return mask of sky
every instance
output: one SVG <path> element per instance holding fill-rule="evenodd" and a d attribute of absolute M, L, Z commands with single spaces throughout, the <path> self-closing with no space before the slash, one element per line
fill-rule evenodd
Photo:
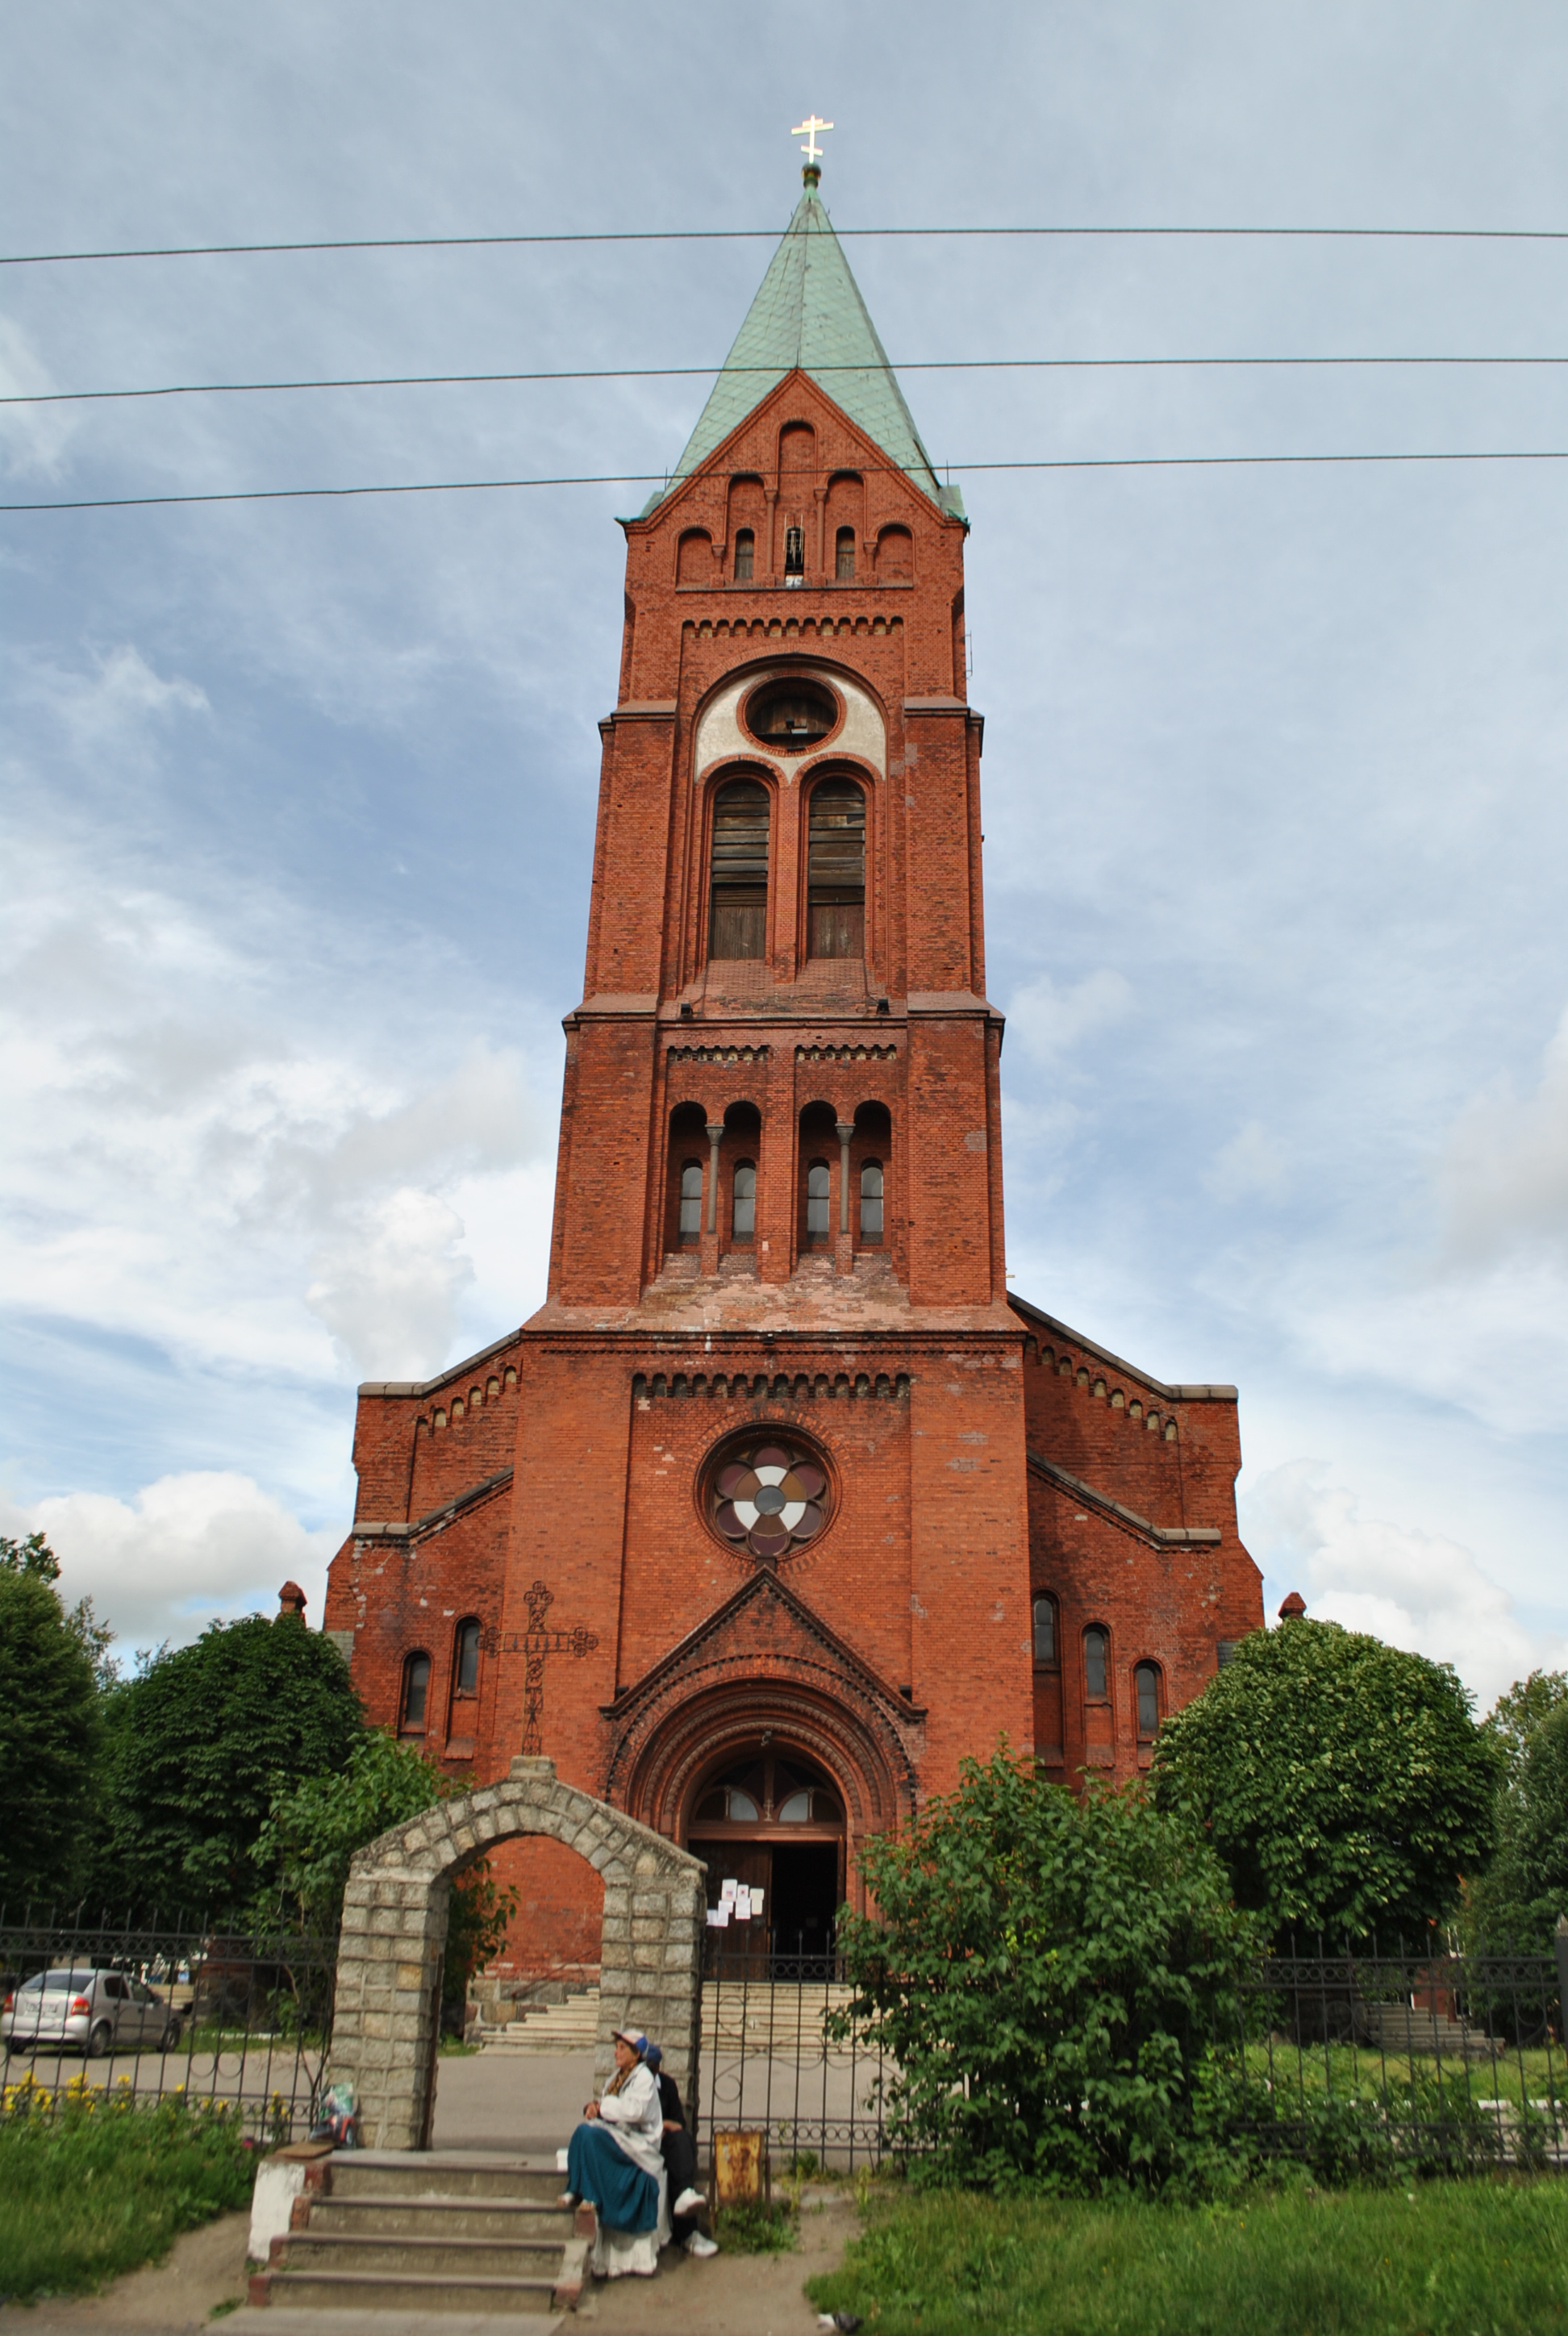
<path fill-rule="evenodd" d="M 1018 1291 L 1161 1378 L 1240 1384 L 1242 1532 L 1279 1597 L 1454 1663 L 1482 1705 L 1532 1666 L 1568 1661 L 1563 1521 L 1568 1493 L 1568 672 L 1563 645 L 1568 462 L 986 472 L 984 462 L 1168 455 L 1568 449 L 1568 366 L 1265 367 L 904 373 L 923 437 L 965 491 L 973 698 L 984 714 L 989 991 L 1009 1017 L 1003 1064 L 1009 1264 Z M 355 1382 L 431 1373 L 513 1328 L 542 1297 L 565 1014 L 579 995 L 599 741 L 617 681 L 625 512 L 645 486 L 1 515 L 5 925 L 0 1532 L 43 1530 L 129 1654 L 274 1601 L 292 1574 L 319 1616 L 326 1563 L 352 1515 Z M 667 5 L 168 5 L 24 4 L 9 13 L 3 231 L 14 254 L 195 242 L 785 227 L 800 187 L 793 122 L 830 119 L 822 192 L 837 226 L 1568 228 L 1568 21 L 1559 7 L 1406 0 L 929 5 L 733 13 Z M 397 373 L 718 365 L 768 260 L 768 238 L 161 259 L 0 268 L 0 394 Z M 1568 242 L 1087 236 L 850 239 L 849 257 L 895 364 L 1037 357 L 1567 356 Z M 708 386 L 700 377 L 0 405 L 4 501 L 491 477 L 662 473 L 678 456 Z"/>

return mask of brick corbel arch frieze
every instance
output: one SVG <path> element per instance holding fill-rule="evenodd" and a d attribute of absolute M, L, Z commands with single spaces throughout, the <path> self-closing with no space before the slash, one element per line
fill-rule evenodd
<path fill-rule="evenodd" d="M 394 1827 L 355 1855 L 346 1893 L 336 1981 L 330 2068 L 355 2084 L 364 2146 L 403 2150 L 430 2146 L 443 1958 L 452 1878 L 502 1842 L 522 1835 L 547 1835 L 579 1852 L 603 1878 L 604 1896 L 596 2089 L 613 2067 L 613 2031 L 630 2025 L 656 2035 L 686 2099 L 696 2098 L 705 1891 L 702 1862 L 618 1810 L 559 1780 L 550 1758 L 519 1756 L 504 1780 L 441 1804 L 410 1823 Z"/>

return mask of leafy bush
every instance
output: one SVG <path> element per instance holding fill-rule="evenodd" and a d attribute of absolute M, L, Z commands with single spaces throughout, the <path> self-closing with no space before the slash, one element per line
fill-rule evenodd
<path fill-rule="evenodd" d="M 965 1762 L 957 1794 L 930 1802 L 908 1829 L 868 1843 L 862 1864 L 877 1905 L 874 1920 L 842 1914 L 838 1939 L 857 1992 L 838 2026 L 858 2028 L 898 2068 L 888 2089 L 893 2145 L 920 2153 L 911 2163 L 919 2179 L 1086 2191 L 1128 2181 L 1149 2186 L 1197 2178 L 1213 2154 L 1219 2119 L 1203 2117 L 1200 2098 L 1213 2023 L 1233 2026 L 1233 1990 L 1252 1950 L 1251 1926 L 1234 1910 L 1221 1864 L 1181 1819 L 1156 1810 L 1136 1788 L 1076 1798 L 1002 1747 L 989 1766 Z"/>
<path fill-rule="evenodd" d="M 1300 1619 L 1274 1630 L 1251 1632 L 1200 1697 L 1163 1726 L 1155 1746 L 1150 1787 L 1160 1808 L 1183 1811 L 1203 1828 L 1230 1876 L 1236 1898 L 1283 1945 L 1293 1930 L 1359 1939 L 1373 1932 L 1416 1940 L 1456 1906 L 1464 1876 L 1477 1873 L 1491 1847 L 1501 1748 L 1472 1718 L 1469 1697 L 1453 1669 L 1326 1622 Z"/>
<path fill-rule="evenodd" d="M 1475 1945 L 1551 1951 L 1556 1922 L 1568 1909 L 1568 1683 L 1561 1674 L 1534 1674 L 1503 1698 L 1486 1724 L 1508 1751 L 1509 1771 L 1497 1804 L 1497 1854 L 1468 1895 L 1466 1927 Z"/>
<path fill-rule="evenodd" d="M 40 1534 L 22 1542 L 0 1537 L 0 1773 L 26 1786 L 8 1795 L 5 1826 L 0 1829 L 0 1902 L 18 1915 L 25 1903 L 70 1896 L 78 1882 L 94 1816 L 102 1728 L 96 1673 L 105 1635 L 85 1601 L 68 1613 L 54 1588 L 59 1564 Z"/>
<path fill-rule="evenodd" d="M 177 2234 L 248 2202 L 255 2160 L 245 2144 L 239 2118 L 221 2107 L 189 2106 L 180 2096 L 149 2104 L 93 2091 L 79 2082 L 53 2101 L 26 2081 L 5 2091 L 0 2123 L 0 2295 L 21 2299 L 83 2290 L 162 2254 Z"/>

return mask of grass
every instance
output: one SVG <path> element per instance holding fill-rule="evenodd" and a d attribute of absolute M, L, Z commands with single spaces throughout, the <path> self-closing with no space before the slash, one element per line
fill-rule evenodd
<path fill-rule="evenodd" d="M 1135 2202 L 1000 2201 L 968 2194 L 887 2190 L 871 2198 L 865 2227 L 839 2272 L 811 2280 L 807 2292 L 819 2310 L 858 2312 L 872 2336 L 982 2336 L 990 2331 L 1028 2331 L 1028 2336 L 1544 2336 L 1568 2328 L 1568 2187 L 1553 2180 L 1494 2179 L 1329 2193 L 1300 2187 L 1257 2194 L 1232 2208 L 1181 2208 Z"/>
<path fill-rule="evenodd" d="M 0 2299 L 26 2300 L 87 2290 L 162 2255 L 178 2234 L 248 2202 L 255 2166 L 236 2116 L 186 2105 L 178 2096 L 148 2105 L 67 2086 L 56 2100 L 24 2081 L 5 2090 L 0 2122 Z"/>
<path fill-rule="evenodd" d="M 775 2200 L 771 2206 L 760 2200 L 741 2202 L 715 2210 L 713 2234 L 723 2249 L 732 2253 L 760 2254 L 792 2252 L 798 2244 L 797 2212 L 793 2204 Z"/>

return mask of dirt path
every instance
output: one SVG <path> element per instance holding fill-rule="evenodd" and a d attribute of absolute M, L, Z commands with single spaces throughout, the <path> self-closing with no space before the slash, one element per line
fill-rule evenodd
<path fill-rule="evenodd" d="M 246 2253 L 249 2220 L 248 2210 L 229 2214 L 178 2239 L 166 2261 L 122 2276 L 98 2295 L 45 2300 L 33 2305 L 0 2305 L 0 2331 L 6 2336 L 51 2336 L 53 2331 L 132 2331 L 139 2336 L 183 2336 L 206 2325 L 215 2306 L 243 2298 L 246 2291 Z"/>

